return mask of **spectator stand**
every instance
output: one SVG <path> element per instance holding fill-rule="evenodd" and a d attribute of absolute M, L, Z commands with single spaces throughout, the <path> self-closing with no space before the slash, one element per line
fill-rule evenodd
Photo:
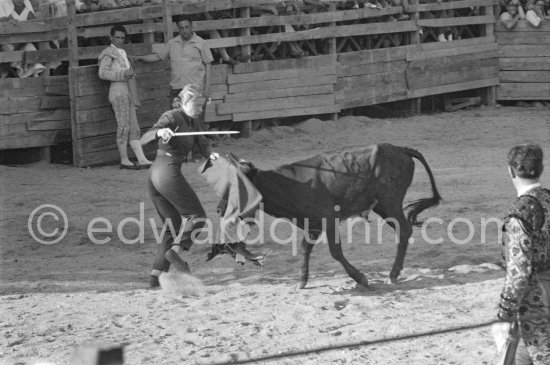
<path fill-rule="evenodd" d="M 497 24 L 495 32 L 500 51 L 500 84 L 497 88 L 496 97 L 498 101 L 550 101 L 550 21 L 542 22 L 538 28 L 533 27 L 525 20 L 520 20 L 516 26 L 510 30 L 506 29 L 501 22 Z"/>
<path fill-rule="evenodd" d="M 178 32 L 171 16 L 183 14 L 196 16 L 195 29 L 205 40 L 214 29 L 221 35 L 206 40 L 211 48 L 242 55 L 246 62 L 213 65 L 211 96 L 213 101 L 206 109 L 206 122 L 239 123 L 245 132 L 249 130 L 251 121 L 299 116 L 336 116 L 343 111 L 395 101 L 405 101 L 420 110 L 420 98 L 469 90 L 482 91 L 485 103 L 494 101 L 494 86 L 498 84 L 498 50 L 494 35 L 494 7 L 499 0 L 469 0 L 423 4 L 417 0 L 377 9 L 350 6 L 348 0 L 306 1 L 289 10 L 276 0 L 218 0 L 172 3 L 165 0 L 160 5 L 147 3 L 141 6 L 80 14 L 76 14 L 73 0 L 68 0 L 68 17 L 27 23 L 15 32 L 10 28 L 10 35 L 33 41 L 44 41 L 68 35 L 68 41 L 58 50 L 1 54 L 2 60 L 29 59 L 45 62 L 59 60 L 70 63 L 69 77 L 65 76 L 64 93 L 54 100 L 68 110 L 70 97 L 70 134 L 65 134 L 73 142 L 73 162 L 75 166 L 88 166 L 116 160 L 115 132 L 116 122 L 107 98 L 108 84 L 98 79 L 96 59 L 106 45 L 101 43 L 101 38 L 109 34 L 110 27 L 116 23 L 123 23 L 131 35 L 132 43 L 125 45 L 129 55 L 147 54 Z M 141 128 L 149 128 L 168 107 L 168 62 L 136 65 L 138 86 L 143 106 L 137 111 Z M 431 28 L 450 27 L 459 35 L 451 41 L 439 42 L 429 35 Z M 17 85 L 28 81 L 22 79 L 3 80 L 9 84 L 5 99 L 17 98 Z M 453 17 L 445 19 L 422 14 L 453 9 Z M 36 114 L 19 117 L 27 123 L 36 123 Z M 264 6 L 276 8 L 276 14 L 257 11 Z M 2 145 L 3 149 L 23 147 L 26 142 L 22 139 L 19 145 Z M 52 82 L 53 76 L 44 76 L 42 83 Z M 50 136 L 42 144 L 57 142 Z M 10 110 L 9 115 L 22 112 L 15 108 Z M 295 54 L 298 48 L 308 53 Z M 207 19 L 203 15 L 207 12 L 213 16 Z M 2 133 L 1 140 L 10 139 Z"/>

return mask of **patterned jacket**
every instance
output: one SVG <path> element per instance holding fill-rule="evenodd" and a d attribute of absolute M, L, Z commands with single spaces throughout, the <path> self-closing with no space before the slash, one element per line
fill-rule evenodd
<path fill-rule="evenodd" d="M 548 278 L 550 274 L 550 191 L 539 187 L 535 187 L 519 197 L 505 219 L 504 230 L 508 239 L 504 249 L 507 269 L 504 289 L 502 290 L 498 313 L 498 317 L 503 320 L 513 320 L 520 316 L 543 316 L 549 314 L 550 296 Z"/>
<path fill-rule="evenodd" d="M 132 68 L 128 61 L 127 63 L 119 49 L 113 45 L 111 45 L 102 51 L 99 57 L 99 78 L 105 80 L 111 81 L 109 93 L 109 100 L 112 100 L 118 96 L 128 96 L 134 98 L 134 103 L 138 104 L 137 95 L 133 95 L 131 91 L 134 88 L 129 87 L 129 80 L 125 78 L 124 73 L 127 70 Z M 133 77 L 131 80 L 135 80 Z"/>

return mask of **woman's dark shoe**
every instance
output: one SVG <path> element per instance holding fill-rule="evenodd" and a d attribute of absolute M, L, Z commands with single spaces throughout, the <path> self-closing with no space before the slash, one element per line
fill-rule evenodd
<path fill-rule="evenodd" d="M 133 165 L 121 164 L 120 164 L 120 169 L 137 170 L 141 169 L 139 165 L 131 164 Z"/>
<path fill-rule="evenodd" d="M 155 275 L 150 275 L 149 284 L 149 288 L 153 289 L 156 288 L 160 287 L 159 277 Z"/>
<path fill-rule="evenodd" d="M 147 163 L 149 164 L 139 164 L 139 168 L 142 169 L 149 169 L 152 165 L 152 163 Z"/>

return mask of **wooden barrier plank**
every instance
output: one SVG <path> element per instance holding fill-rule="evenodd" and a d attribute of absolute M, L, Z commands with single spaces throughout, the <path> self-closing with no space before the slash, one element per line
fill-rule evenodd
<path fill-rule="evenodd" d="M 512 71 L 500 71 L 500 77 L 501 83 L 509 82 L 518 83 L 550 83 L 550 72 L 546 71 L 523 71 L 516 70 Z"/>
<path fill-rule="evenodd" d="M 497 100 L 550 100 L 550 83 L 501 83 L 497 88 Z"/>
<path fill-rule="evenodd" d="M 96 108 L 105 106 L 109 106 L 111 105 L 108 99 L 108 93 L 98 94 L 78 97 L 76 100 L 76 110 L 96 109 Z"/>
<path fill-rule="evenodd" d="M 232 73 L 232 67 L 229 65 L 224 64 L 222 65 L 212 65 L 211 70 L 211 79 L 210 81 L 211 85 L 218 84 L 225 84 L 227 80 L 227 75 Z"/>
<path fill-rule="evenodd" d="M 405 5 L 405 11 L 410 13 L 415 12 L 438 11 L 443 10 L 479 7 L 484 6 L 497 5 L 499 0 L 466 0 L 464 1 L 455 1 L 442 3 L 436 2 L 425 4 L 409 4 Z"/>
<path fill-rule="evenodd" d="M 407 83 L 409 90 L 413 90 L 424 89 L 444 85 L 461 83 L 471 81 L 494 78 L 499 76 L 497 67 L 489 66 L 478 66 L 480 67 L 473 68 L 463 67 L 455 70 L 451 69 L 441 72 L 434 72 L 428 71 L 419 75 L 413 70 L 407 70 Z"/>
<path fill-rule="evenodd" d="M 496 41 L 501 45 L 535 45 L 546 46 L 550 45 L 550 30 L 547 32 L 531 32 L 527 31 L 521 32 L 500 32 L 496 33 Z"/>
<path fill-rule="evenodd" d="M 224 99 L 226 103 L 245 102 L 264 99 L 286 98 L 296 96 L 327 94 L 332 93 L 334 89 L 334 85 L 330 84 L 328 85 L 324 85 L 300 87 L 293 88 L 279 89 L 251 92 L 227 94 Z"/>
<path fill-rule="evenodd" d="M 217 106 L 218 105 L 222 103 L 222 101 L 211 102 L 206 108 L 205 113 L 205 121 L 208 122 L 221 121 L 232 120 L 232 115 L 230 114 L 219 114 L 216 112 Z"/>
<path fill-rule="evenodd" d="M 435 58 L 438 57 L 445 57 L 461 55 L 470 54 L 475 54 L 487 52 L 497 52 L 499 45 L 496 43 L 490 43 L 488 44 L 476 45 L 460 47 L 448 48 L 428 51 L 424 50 L 417 52 L 413 51 L 407 54 L 407 61 L 412 61 Z"/>
<path fill-rule="evenodd" d="M 481 88 L 498 85 L 499 83 L 499 77 L 488 79 L 464 82 L 460 83 L 443 85 L 421 89 L 407 91 L 407 98 L 411 98 L 422 97 L 430 95 L 434 95 L 472 89 Z"/>
<path fill-rule="evenodd" d="M 242 83 L 264 81 L 276 80 L 322 76 L 329 75 L 334 75 L 336 72 L 335 66 L 330 67 L 316 68 L 314 69 L 310 68 L 296 69 L 276 70 L 252 73 L 227 75 L 227 82 L 229 85 Z"/>
<path fill-rule="evenodd" d="M 32 97 L 43 96 L 45 93 L 45 89 L 42 87 L 38 87 L 36 88 L 29 88 L 9 89 L 7 88 L 0 91 L 0 97 L 8 98 L 13 97 Z"/>
<path fill-rule="evenodd" d="M 0 79 L 0 88 L 11 89 L 36 88 L 41 88 L 44 84 L 44 80 L 41 78 L 36 78 L 32 77 L 30 78 L 8 78 Z"/>
<path fill-rule="evenodd" d="M 335 93 L 335 99 L 338 105 L 346 105 L 347 108 L 351 106 L 348 105 L 362 106 L 361 101 L 365 99 L 369 101 L 378 95 L 386 95 L 399 94 L 407 91 L 407 85 L 403 82 L 396 83 L 390 83 L 382 85 L 366 87 L 360 86 L 353 88 L 343 89 Z"/>
<path fill-rule="evenodd" d="M 537 57 L 533 58 L 521 57 L 516 58 L 500 58 L 500 70 L 532 70 L 534 71 L 539 70 L 550 70 L 550 57 Z"/>
<path fill-rule="evenodd" d="M 40 105 L 42 97 L 39 96 L 35 97 L 20 97 L 0 98 L 0 114 L 10 114 L 30 112 L 35 112 L 40 110 Z"/>
<path fill-rule="evenodd" d="M 334 95 L 330 94 L 322 94 L 320 95 L 297 96 L 295 97 L 259 100 L 252 103 L 244 103 L 240 102 L 234 103 L 225 103 L 217 105 L 217 114 L 227 114 L 244 113 L 277 109 L 285 109 L 305 107 L 313 106 L 332 105 L 334 104 Z"/>
<path fill-rule="evenodd" d="M 396 33 L 418 31 L 414 21 L 399 21 L 401 22 L 381 23 L 355 24 L 351 25 L 340 25 L 337 27 L 318 27 L 302 31 L 261 34 L 248 36 L 208 39 L 205 43 L 211 48 L 216 48 L 240 46 L 244 45 L 274 42 L 284 42 L 310 40 L 337 37 L 345 37 L 365 35 Z"/>
<path fill-rule="evenodd" d="M 411 50 L 411 46 L 402 46 L 400 47 L 394 47 L 381 49 L 353 52 L 338 54 L 337 57 L 338 62 L 345 65 L 352 65 L 374 63 L 385 61 L 405 60 L 407 55 Z"/>
<path fill-rule="evenodd" d="M 377 93 L 373 96 L 369 97 L 362 96 L 362 97 L 356 99 L 350 98 L 338 103 L 341 109 L 355 108 L 356 107 L 372 105 L 380 104 L 394 101 L 403 100 L 407 99 L 407 91 L 400 91 L 387 94 L 383 94 Z"/>
<path fill-rule="evenodd" d="M 18 135 L 16 139 L 12 136 L 4 137 L 0 136 L 0 150 L 9 149 L 23 148 L 38 147 L 49 146 L 53 144 L 56 135 L 56 131 L 34 131 L 30 133 Z"/>
<path fill-rule="evenodd" d="M 16 44 L 21 43 L 36 42 L 56 40 L 62 39 L 66 38 L 67 31 L 65 28 L 61 30 L 56 30 L 44 32 L 32 33 L 4 33 L 0 31 L 0 44 Z M 5 23 L 0 23 L 0 25 L 3 24 Z"/>
<path fill-rule="evenodd" d="M 481 16 L 455 17 L 445 18 L 423 19 L 418 20 L 417 24 L 422 27 L 444 27 L 459 26 L 481 24 L 491 24 L 495 23 L 495 17 L 489 15 L 485 16 L 483 15 Z"/>
<path fill-rule="evenodd" d="M 426 59 L 421 59 L 408 62 L 408 69 L 417 68 L 424 69 L 450 67 L 448 66 L 469 63 L 476 61 L 490 59 L 494 59 L 496 64 L 498 64 L 498 49 L 493 51 L 489 51 L 476 53 L 461 54 L 452 56 L 447 56 L 437 57 Z"/>
<path fill-rule="evenodd" d="M 343 77 L 348 77 L 360 75 L 379 73 L 386 72 L 396 72 L 405 70 L 407 64 L 405 60 L 397 60 L 395 61 L 385 61 L 376 63 L 364 64 L 352 65 L 348 65 L 340 64 L 337 68 L 337 74 L 338 78 Z"/>
<path fill-rule="evenodd" d="M 42 121 L 61 120 L 70 119 L 71 115 L 70 110 L 69 108 L 60 108 L 50 111 L 42 111 L 33 115 L 32 119 L 36 121 Z"/>
<path fill-rule="evenodd" d="M 337 55 L 324 55 L 320 56 L 312 56 L 308 57 L 279 60 L 260 61 L 256 62 L 242 63 L 238 64 L 233 67 L 233 73 L 237 74 L 244 73 L 262 72 L 285 69 L 308 68 L 329 67 L 334 66 Z"/>
<path fill-rule="evenodd" d="M 71 130 L 71 119 L 65 119 L 63 120 L 57 120 L 37 121 L 35 120 L 27 122 L 27 130 L 31 131 L 42 130 L 49 130 L 64 129 Z"/>
<path fill-rule="evenodd" d="M 47 109 L 66 108 L 70 108 L 70 100 L 69 96 L 43 96 L 40 105 L 40 109 Z"/>
<path fill-rule="evenodd" d="M 11 136 L 18 136 L 27 135 L 28 133 L 27 126 L 24 122 L 23 124 L 19 123 L 20 124 L 0 124 L 0 136 L 4 137 Z"/>
<path fill-rule="evenodd" d="M 68 85 L 69 83 L 69 77 L 67 76 L 46 76 L 42 78 L 43 80 L 43 85 L 47 86 L 54 85 Z"/>
<path fill-rule="evenodd" d="M 278 118 L 304 115 L 327 114 L 337 113 L 340 111 L 340 107 L 337 105 L 321 105 L 323 106 L 301 107 L 294 108 L 288 109 L 280 109 L 263 111 L 259 112 L 243 113 L 238 113 L 233 115 L 233 120 L 237 122 L 238 121 L 245 121 L 262 119 L 273 118 Z"/>
<path fill-rule="evenodd" d="M 480 45 L 495 43 L 495 38 L 494 34 L 485 36 L 465 39 L 455 40 L 448 42 L 438 42 L 422 43 L 417 45 L 409 46 L 410 50 L 410 54 L 416 51 L 430 51 L 444 49 L 450 49 Z"/>
<path fill-rule="evenodd" d="M 81 154 L 111 149 L 116 146 L 116 136 L 113 134 L 108 134 L 104 135 L 97 135 L 92 137 L 84 138 L 79 139 L 78 144 L 79 153 Z"/>
<path fill-rule="evenodd" d="M 112 119 L 109 119 L 92 122 L 87 123 L 77 124 L 77 131 L 80 138 L 86 138 L 101 135 L 107 134 L 112 135 L 117 132 L 117 123 L 113 113 Z"/>
<path fill-rule="evenodd" d="M 458 71 L 467 72 L 470 70 L 486 67 L 492 68 L 497 72 L 499 67 L 499 62 L 498 58 L 475 59 L 469 60 L 467 59 L 453 63 L 438 62 L 439 58 L 433 60 L 431 65 L 426 65 L 423 61 L 419 68 L 414 66 L 412 62 L 406 70 L 407 76 L 407 82 L 411 82 L 428 77 L 430 77 L 435 74 L 444 74 L 449 72 Z"/>
<path fill-rule="evenodd" d="M 357 76 L 351 77 L 340 78 L 339 77 L 334 89 L 337 92 L 341 90 L 348 89 L 354 89 L 360 87 L 369 87 L 373 86 L 397 83 L 405 83 L 405 70 L 401 71 L 397 71 L 380 73 Z"/>
<path fill-rule="evenodd" d="M 503 23 L 499 21 L 495 25 L 495 32 L 500 33 L 506 33 L 527 32 L 546 32 L 550 31 L 550 24 L 547 22 L 543 22 L 538 28 L 534 28 L 527 20 L 519 20 L 516 25 L 512 30 L 508 30 Z"/>
<path fill-rule="evenodd" d="M 324 23 L 349 21 L 376 18 L 396 14 L 401 14 L 404 9 L 400 6 L 393 6 L 386 8 L 373 10 L 367 8 L 361 9 L 343 10 L 314 13 L 304 13 L 293 15 L 282 15 L 278 16 L 270 15 L 263 15 L 259 17 L 225 19 L 201 21 L 193 22 L 195 31 L 205 31 L 213 29 L 219 30 L 222 29 L 233 29 L 263 27 L 276 26 L 283 26 L 287 24 L 300 25 L 319 24 Z"/>
<path fill-rule="evenodd" d="M 286 80 L 276 80 L 244 83 L 229 85 L 229 93 L 237 93 L 257 91 L 262 91 L 274 89 L 293 88 L 303 86 L 310 86 L 330 84 L 336 83 L 336 75 L 328 75 L 314 78 L 298 78 Z"/>
<path fill-rule="evenodd" d="M 64 95 L 69 96 L 70 92 L 68 83 L 64 85 L 49 85 L 45 86 L 45 93 L 48 94 Z"/>
<path fill-rule="evenodd" d="M 550 47 L 546 46 L 530 45 L 500 45 L 500 57 L 510 57 L 508 58 L 517 57 L 550 57 Z"/>
<path fill-rule="evenodd" d="M 390 83 L 405 82 L 405 69 L 400 71 L 394 71 L 371 74 L 360 75 L 351 77 L 345 77 L 339 78 L 335 86 L 335 91 L 337 91 L 348 88 L 367 87 L 386 84 Z"/>

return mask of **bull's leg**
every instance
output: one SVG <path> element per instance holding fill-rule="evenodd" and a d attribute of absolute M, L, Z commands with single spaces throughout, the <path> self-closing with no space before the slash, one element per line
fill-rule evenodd
<path fill-rule="evenodd" d="M 307 284 L 309 276 L 309 261 L 310 257 L 314 244 L 307 242 L 305 235 L 301 245 L 303 253 L 303 258 L 300 271 L 300 278 L 299 289 L 304 289 Z M 311 241 L 317 238 L 312 234 L 310 234 Z M 304 234 L 308 234 L 307 232 Z"/>
<path fill-rule="evenodd" d="M 375 210 L 386 222 L 389 225 L 395 230 L 395 233 L 398 237 L 397 254 L 390 274 L 389 281 L 393 284 L 397 283 L 398 276 L 403 268 L 404 261 L 409 243 L 409 239 L 412 233 L 412 226 L 408 220 L 407 220 L 401 207 L 400 206 L 392 209 L 384 209 L 381 207 Z"/>
<path fill-rule="evenodd" d="M 336 260 L 340 262 L 346 271 L 349 276 L 354 279 L 357 283 L 366 287 L 368 286 L 368 281 L 367 277 L 347 261 L 343 254 L 342 247 L 339 236 L 340 235 L 336 236 L 337 231 L 337 227 L 333 224 L 327 224 L 326 232 L 328 241 L 329 249 L 331 256 Z"/>

